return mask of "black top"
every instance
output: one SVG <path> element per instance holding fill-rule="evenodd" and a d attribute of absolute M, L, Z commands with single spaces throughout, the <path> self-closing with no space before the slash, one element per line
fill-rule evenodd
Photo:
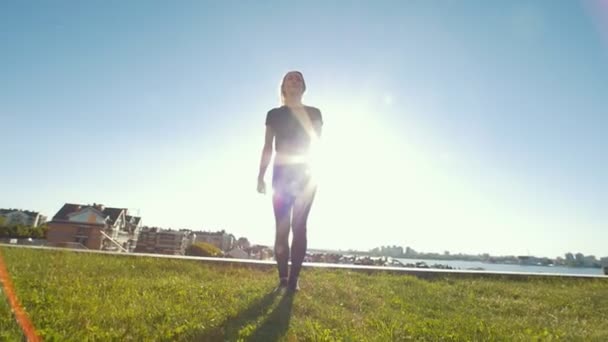
<path fill-rule="evenodd" d="M 273 109 L 268 112 L 266 118 L 266 125 L 269 125 L 275 133 L 275 151 L 292 154 L 306 154 L 310 145 L 311 138 L 304 127 L 315 127 L 312 121 L 319 121 L 322 126 L 322 115 L 318 108 L 307 106 L 303 107 L 308 115 L 310 122 L 300 122 L 289 107 L 285 106 Z M 319 137 L 320 132 L 315 129 L 315 134 Z"/>

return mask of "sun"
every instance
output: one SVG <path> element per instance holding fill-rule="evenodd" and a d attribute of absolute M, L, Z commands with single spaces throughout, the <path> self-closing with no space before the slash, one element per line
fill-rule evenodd
<path fill-rule="evenodd" d="M 359 195 L 366 195 L 370 187 L 383 182 L 379 172 L 385 167 L 389 167 L 396 162 L 395 156 L 399 154 L 398 146 L 390 145 L 386 137 L 390 134 L 374 117 L 363 111 L 349 111 L 350 115 L 329 113 L 328 123 L 323 127 L 323 136 L 318 140 L 314 140 L 311 152 L 311 162 L 315 178 L 320 185 L 334 188 L 338 188 L 346 193 L 351 192 L 356 188 Z"/>
<path fill-rule="evenodd" d="M 368 245 L 370 237 L 381 241 L 391 241 L 392 237 L 386 235 L 398 234 L 398 227 L 425 227 L 429 218 L 434 215 L 432 198 L 427 184 L 432 183 L 433 174 L 428 166 L 428 155 L 417 145 L 409 143 L 402 125 L 396 125 L 393 114 L 395 99 L 391 97 L 390 101 L 378 96 L 376 102 L 357 99 L 342 102 L 320 103 L 324 120 L 322 136 L 316 143 L 312 158 L 314 178 L 318 185 L 318 190 L 311 219 L 315 225 L 322 228 L 317 231 L 311 231 L 311 238 L 318 239 L 321 244 L 332 245 L 338 238 L 342 245 Z"/>

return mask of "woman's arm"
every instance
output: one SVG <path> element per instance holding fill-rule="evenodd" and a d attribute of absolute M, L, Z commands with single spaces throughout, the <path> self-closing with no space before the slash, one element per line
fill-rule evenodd
<path fill-rule="evenodd" d="M 274 132 L 270 125 L 266 125 L 265 138 L 264 145 L 262 151 L 259 170 L 258 179 L 258 192 L 265 193 L 266 189 L 265 190 L 264 176 L 266 172 L 268 166 L 272 157 L 273 146 L 274 136 Z"/>
<path fill-rule="evenodd" d="M 313 120 L 312 123 L 312 125 L 317 136 L 317 138 L 320 138 L 321 136 L 322 130 L 322 126 L 323 124 L 321 120 Z"/>

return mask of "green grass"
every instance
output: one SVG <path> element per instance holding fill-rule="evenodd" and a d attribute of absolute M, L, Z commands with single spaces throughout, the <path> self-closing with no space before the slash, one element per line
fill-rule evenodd
<path fill-rule="evenodd" d="M 576 279 L 534 278 L 520 279 L 445 276 L 434 280 L 423 280 L 411 276 L 381 273 L 369 274 L 344 270 L 304 269 L 301 281 L 302 291 L 293 296 L 272 293 L 275 283 L 275 271 L 234 265 L 209 264 L 198 261 L 119 256 L 4 247 L 2 251 L 20 299 L 41 335 L 48 341 L 219 341 L 225 340 L 348 341 L 454 340 L 459 341 L 567 340 L 608 341 L 608 281 L 603 279 Z M 10 318 L 0 305 L 0 327 L 11 326 Z"/>
<path fill-rule="evenodd" d="M 21 331 L 18 325 L 14 319 L 9 305 L 5 295 L 1 286 L 0 287 L 0 341 L 20 341 L 22 337 Z"/>

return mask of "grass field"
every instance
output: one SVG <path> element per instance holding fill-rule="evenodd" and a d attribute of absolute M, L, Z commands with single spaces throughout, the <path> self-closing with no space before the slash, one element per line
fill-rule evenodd
<path fill-rule="evenodd" d="M 3 291 L 0 286 L 0 341 L 19 341 L 22 339 L 22 335 L 18 325 L 14 320 L 8 302 L 5 297 Z"/>
<path fill-rule="evenodd" d="M 294 295 L 274 292 L 275 270 L 231 265 L 210 264 L 198 261 L 95 254 L 2 247 L 3 254 L 20 299 L 42 337 L 48 341 L 203 341 L 242 340 L 263 341 L 286 340 L 326 341 L 477 340 L 565 340 L 608 341 L 608 279 L 526 278 L 520 279 L 443 276 L 433 280 L 423 280 L 411 276 L 380 273 L 369 274 L 344 270 L 304 269 L 301 282 L 302 290 Z M 5 340 L 20 339 L 5 302 L 0 301 L 0 325 Z"/>

